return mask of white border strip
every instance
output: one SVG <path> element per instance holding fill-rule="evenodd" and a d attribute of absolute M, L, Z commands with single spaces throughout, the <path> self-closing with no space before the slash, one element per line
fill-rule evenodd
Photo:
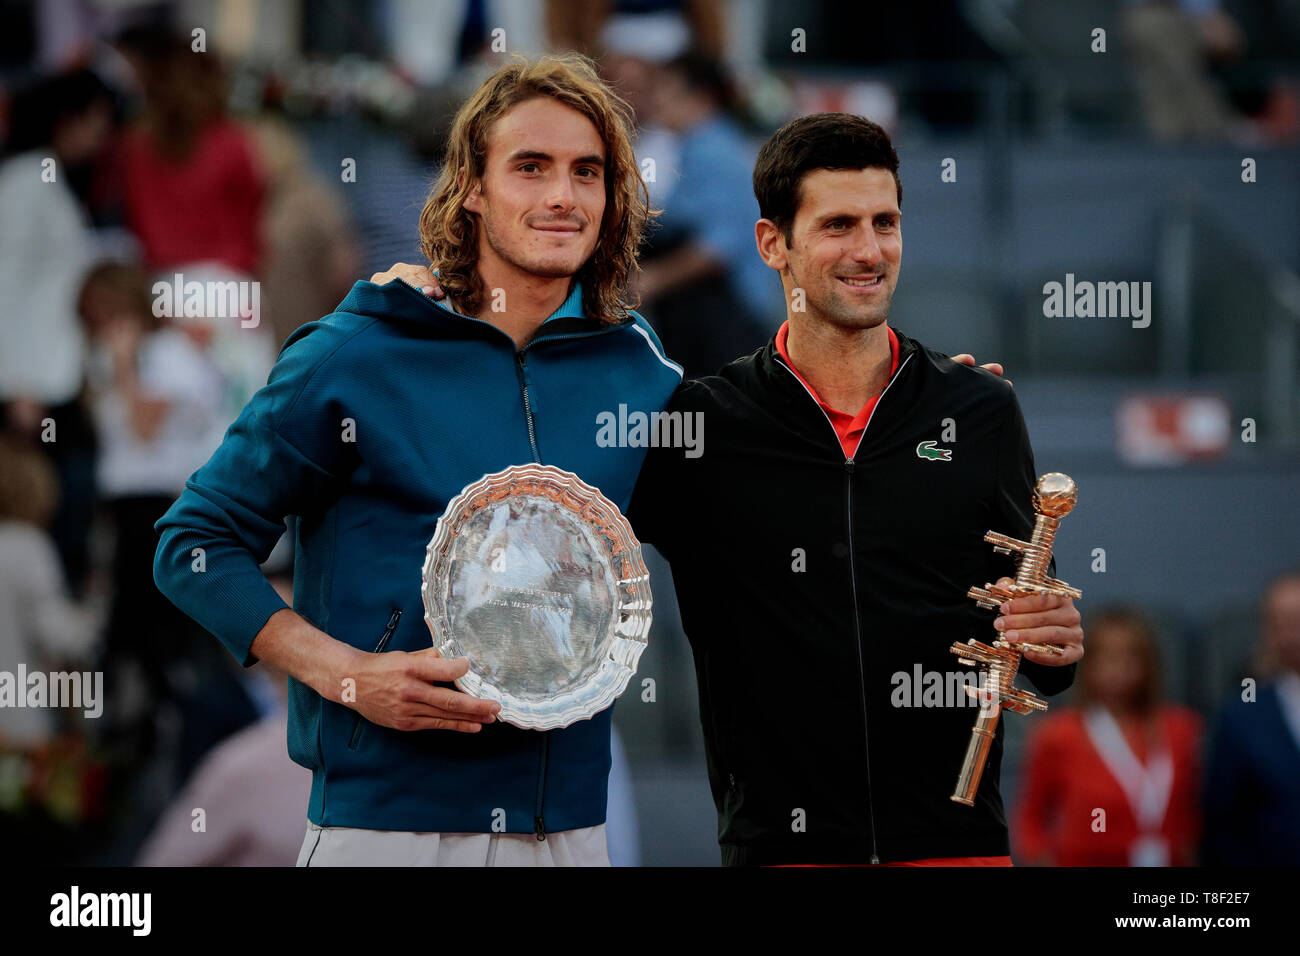
<path fill-rule="evenodd" d="M 680 379 L 685 376 L 683 367 L 665 357 L 664 355 L 655 344 L 647 331 L 634 321 L 632 328 L 643 337 L 658 359 L 663 364 L 676 372 Z"/>

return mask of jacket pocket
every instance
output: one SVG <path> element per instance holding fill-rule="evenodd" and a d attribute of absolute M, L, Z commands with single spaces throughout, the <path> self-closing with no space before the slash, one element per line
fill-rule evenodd
<path fill-rule="evenodd" d="M 396 629 L 403 612 L 399 609 L 393 609 L 386 625 L 374 649 L 373 653 L 382 653 L 386 647 Z M 355 750 L 358 746 L 365 720 L 359 712 L 354 712 L 351 732 L 348 745 L 349 750 Z"/>

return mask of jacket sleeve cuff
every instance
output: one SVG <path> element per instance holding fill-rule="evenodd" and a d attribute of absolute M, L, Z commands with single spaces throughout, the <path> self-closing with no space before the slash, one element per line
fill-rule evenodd
<path fill-rule="evenodd" d="M 185 529 L 171 528 L 164 531 L 155 557 L 154 578 L 159 590 L 179 608 L 219 639 L 241 665 L 246 667 L 258 662 L 250 649 L 253 641 L 272 615 L 288 606 L 265 577 L 250 554 L 228 545 L 223 547 L 209 540 L 201 542 L 207 548 L 203 571 L 196 570 L 190 561 L 191 545 L 199 546 L 199 536 Z"/>
<path fill-rule="evenodd" d="M 1077 668 L 1077 662 L 1062 667 L 1044 665 L 1025 659 L 1020 670 L 1031 682 L 1039 693 L 1050 697 L 1062 693 L 1073 685 Z"/>

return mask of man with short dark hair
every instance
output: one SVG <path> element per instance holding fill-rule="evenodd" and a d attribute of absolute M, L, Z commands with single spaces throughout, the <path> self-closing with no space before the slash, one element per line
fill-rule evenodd
<path fill-rule="evenodd" d="M 629 514 L 642 541 L 656 544 L 672 565 L 683 622 L 695 656 L 708 767 L 724 863 L 739 865 L 903 863 L 1010 866 L 1007 826 L 998 784 L 1003 731 L 1001 725 L 973 808 L 949 800 L 979 703 L 935 688 L 964 691 L 966 670 L 948 650 L 952 643 L 988 637 L 989 620 L 965 592 L 1014 572 L 982 539 L 988 529 L 1027 539 L 1035 469 L 1023 419 L 1010 385 L 985 371 L 966 367 L 888 327 L 887 319 L 901 264 L 901 195 L 897 156 L 884 129 L 859 116 L 817 113 L 785 125 L 762 147 L 753 176 L 761 214 L 755 237 L 764 262 L 779 273 L 787 298 L 787 320 L 766 347 L 676 391 L 669 411 L 703 414 L 709 441 L 698 458 L 668 448 L 649 451 Z M 1030 596 L 1004 604 L 998 625 L 1005 640 L 1062 644 L 1059 657 L 1026 650 L 1023 671 L 1041 692 L 1055 695 L 1070 685 L 1083 645 L 1078 613 L 1068 598 Z M 774 685 L 772 661 L 796 662 L 795 678 Z"/>

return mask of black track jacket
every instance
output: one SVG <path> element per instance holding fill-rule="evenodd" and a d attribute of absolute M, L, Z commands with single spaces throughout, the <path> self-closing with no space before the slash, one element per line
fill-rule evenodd
<path fill-rule="evenodd" d="M 877 404 L 853 459 L 846 460 L 834 428 L 812 395 L 780 358 L 773 342 L 712 376 L 681 385 L 668 411 L 703 415 L 703 453 L 689 458 L 682 448 L 651 448 L 629 513 L 641 541 L 655 544 L 671 564 L 686 633 L 693 647 L 710 784 L 718 812 L 723 862 L 730 865 L 886 862 L 937 857 L 1007 855 L 1007 825 L 998 785 L 1005 719 L 1001 724 L 973 808 L 950 801 L 978 705 L 923 707 L 923 685 L 970 671 L 948 650 L 953 641 L 995 640 L 994 612 L 978 608 L 966 590 L 1015 572 L 1013 563 L 982 540 L 988 529 L 1028 539 L 1035 469 L 1023 418 L 1011 386 L 988 372 L 965 367 L 899 333 L 899 367 Z M 1021 671 L 1041 694 L 1057 694 L 1072 684 L 1075 666 L 1050 668 L 1025 661 Z"/>

